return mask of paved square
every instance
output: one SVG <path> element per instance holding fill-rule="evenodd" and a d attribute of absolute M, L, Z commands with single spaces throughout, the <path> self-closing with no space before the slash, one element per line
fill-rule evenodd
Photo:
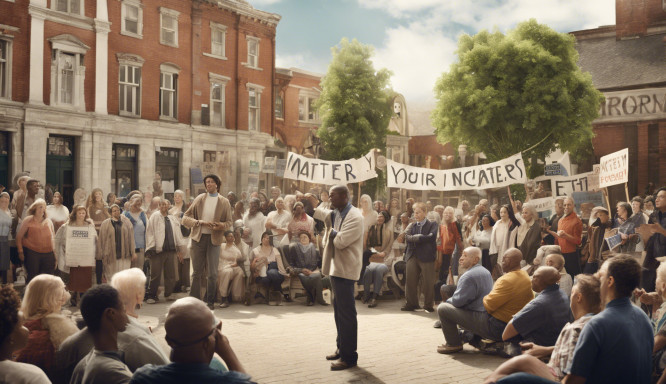
<path fill-rule="evenodd" d="M 227 309 L 215 309 L 215 314 L 223 320 L 223 333 L 228 337 L 233 348 L 254 380 L 261 383 L 478 383 L 503 362 L 503 358 L 485 355 L 467 345 L 462 353 L 451 355 L 437 354 L 436 347 L 444 341 L 441 330 L 432 327 L 437 314 L 422 312 L 400 312 L 402 301 L 390 300 L 379 300 L 376 308 L 371 309 L 357 301 L 359 327 L 358 346 L 359 359 L 357 368 L 333 373 L 324 357 L 335 350 L 335 328 L 332 306 L 305 307 L 303 298 L 298 298 L 292 303 L 285 303 L 281 306 L 254 305 L 249 307 L 234 303 Z M 163 321 L 169 304 L 162 302 L 152 305 L 145 305 L 139 312 L 141 319 L 150 323 L 156 336 L 163 347 L 168 350 L 164 337 Z"/>

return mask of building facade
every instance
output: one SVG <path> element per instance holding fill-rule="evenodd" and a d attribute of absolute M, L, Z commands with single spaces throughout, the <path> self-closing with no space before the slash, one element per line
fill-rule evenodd
<path fill-rule="evenodd" d="M 161 190 L 168 196 L 175 189 L 189 190 L 192 186 L 191 169 L 205 162 L 221 164 L 224 191 L 246 189 L 250 160 L 261 162 L 267 150 L 274 146 L 274 93 L 275 35 L 280 16 L 255 9 L 243 0 L 214 1 L 210 0 L 0 0 L 0 130 L 3 146 L 0 152 L 0 183 L 7 184 L 13 176 L 23 171 L 67 195 L 78 187 L 88 191 L 95 187 L 121 195 L 133 189 Z"/>

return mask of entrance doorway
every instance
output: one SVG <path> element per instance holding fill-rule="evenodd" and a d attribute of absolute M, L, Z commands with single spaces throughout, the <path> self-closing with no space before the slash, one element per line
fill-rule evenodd
<path fill-rule="evenodd" d="M 73 137 L 65 136 L 50 136 L 47 140 L 46 175 L 46 183 L 44 186 L 46 191 L 50 190 L 53 192 L 59 191 L 63 198 L 63 203 L 66 207 L 71 208 L 74 202 L 74 196 L 75 182 L 74 178 L 75 160 L 74 156 L 75 150 L 75 141 Z"/>

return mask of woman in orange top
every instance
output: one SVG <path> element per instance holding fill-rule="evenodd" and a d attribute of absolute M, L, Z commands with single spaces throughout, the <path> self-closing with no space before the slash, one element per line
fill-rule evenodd
<path fill-rule="evenodd" d="M 18 251 L 20 260 L 24 262 L 27 273 L 27 284 L 37 275 L 44 273 L 53 274 L 57 263 L 57 259 L 54 253 L 54 230 L 52 221 L 46 217 L 46 202 L 42 199 L 38 199 L 28 208 L 28 215 L 22 223 L 16 237 L 16 244 Z"/>

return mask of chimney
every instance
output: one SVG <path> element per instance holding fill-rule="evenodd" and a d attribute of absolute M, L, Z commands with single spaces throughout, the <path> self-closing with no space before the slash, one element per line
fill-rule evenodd
<path fill-rule="evenodd" d="M 648 3 L 653 2 L 649 0 L 616 0 L 616 38 L 619 40 L 631 38 L 635 38 L 646 35 L 648 23 Z"/>

